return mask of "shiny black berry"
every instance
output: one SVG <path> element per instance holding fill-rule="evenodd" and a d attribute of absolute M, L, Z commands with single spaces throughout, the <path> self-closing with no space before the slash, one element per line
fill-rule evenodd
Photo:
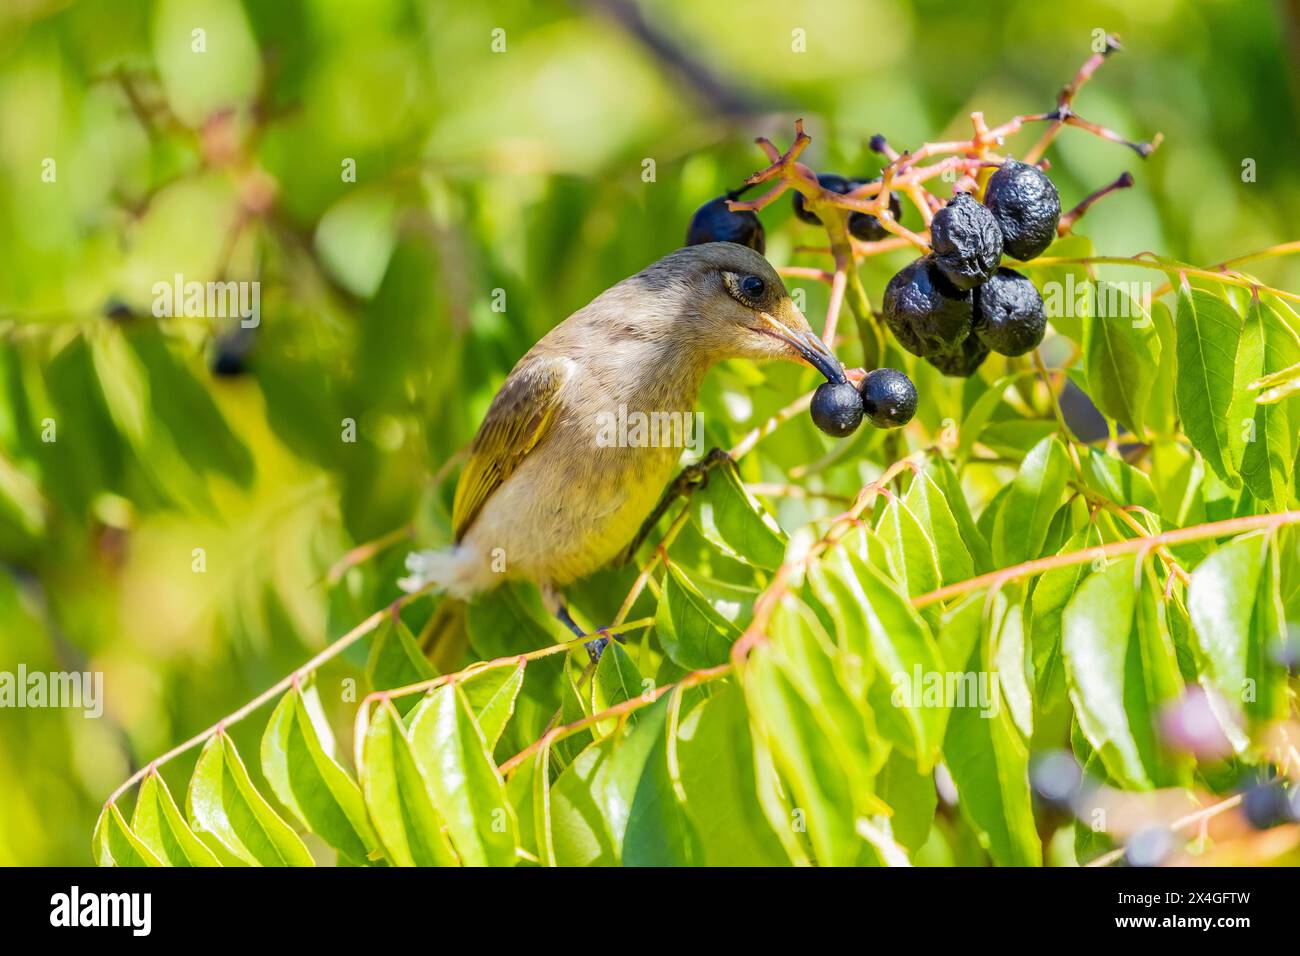
<path fill-rule="evenodd" d="M 927 255 L 904 267 L 888 282 L 883 299 L 883 318 L 901 346 L 913 354 L 923 357 L 950 350 L 964 341 L 969 334 L 973 315 L 972 293 L 959 290 L 952 286 L 937 267 L 932 256 Z"/>
<path fill-rule="evenodd" d="M 727 206 L 727 196 L 722 196 L 707 202 L 696 210 L 689 224 L 686 240 L 688 246 L 712 242 L 731 242 L 750 247 L 761 254 L 765 252 L 765 231 L 757 215 L 751 211 L 732 211 Z"/>
<path fill-rule="evenodd" d="M 810 409 L 813 422 L 823 432 L 837 438 L 846 437 L 858 429 L 864 414 L 863 397 L 853 385 L 848 381 L 837 383 L 827 381 L 819 386 L 814 394 Z"/>
<path fill-rule="evenodd" d="M 984 195 L 984 204 L 993 214 L 1003 234 L 1003 249 L 1006 254 L 1023 261 L 1041 254 L 1055 239 L 1061 211 L 1059 194 L 1051 181 L 1038 167 L 1013 160 L 1009 160 L 989 178 Z"/>
<path fill-rule="evenodd" d="M 876 217 L 865 213 L 854 212 L 849 216 L 848 226 L 849 232 L 855 237 L 863 241 L 878 241 L 887 237 L 889 233 Z M 897 193 L 890 193 L 889 208 L 895 222 L 901 217 L 902 211 L 901 201 Z M 870 182 L 879 182 L 878 178 L 870 180 L 851 180 L 850 185 L 852 189 Z"/>
<path fill-rule="evenodd" d="M 936 263 L 947 279 L 958 289 L 969 290 L 989 280 L 999 265 L 1003 248 L 1002 233 L 991 211 L 968 193 L 958 193 L 935 215 L 931 224 L 931 244 Z"/>
<path fill-rule="evenodd" d="M 993 351 L 1006 356 L 1017 356 L 1025 354 L 1037 347 L 1042 341 L 1045 333 L 1046 319 L 1042 297 L 1032 282 L 1022 274 L 1007 268 L 1000 268 L 992 278 L 974 292 L 974 331 L 981 341 Z"/>
<path fill-rule="evenodd" d="M 974 373 L 988 356 L 990 350 L 973 334 L 957 345 L 926 355 L 926 360 L 944 374 L 953 377 L 968 377 Z"/>
<path fill-rule="evenodd" d="M 917 403 L 917 394 L 914 384 L 903 372 L 890 368 L 879 368 L 868 373 L 862 385 L 861 392 L 862 406 L 867 417 L 877 428 L 896 428 L 907 424 L 915 414 Z"/>
<path fill-rule="evenodd" d="M 825 173 L 818 176 L 818 183 L 825 189 L 838 194 L 844 194 L 850 191 L 853 187 L 849 180 L 837 174 Z M 796 217 L 809 224 L 817 225 L 822 222 L 817 215 L 806 208 L 804 195 L 797 191 L 793 192 L 793 207 Z"/>

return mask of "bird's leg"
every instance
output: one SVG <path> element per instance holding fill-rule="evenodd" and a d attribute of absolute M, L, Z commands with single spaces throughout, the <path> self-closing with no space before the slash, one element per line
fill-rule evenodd
<path fill-rule="evenodd" d="M 611 635 L 606 627 L 597 628 L 594 632 L 585 631 L 572 617 L 561 593 L 549 584 L 542 584 L 541 589 L 543 603 L 553 615 L 579 638 L 587 637 L 591 632 L 601 635 L 584 643 L 584 647 L 593 663 L 598 662 L 604 649 L 608 644 Z M 622 640 L 621 636 L 616 636 L 617 640 Z"/>
<path fill-rule="evenodd" d="M 732 460 L 729 451 L 715 446 L 699 461 L 686 466 L 666 489 L 658 503 L 630 543 L 620 554 L 618 563 L 624 563 L 632 557 L 648 537 L 665 513 L 678 498 L 687 497 L 694 489 L 707 483 L 709 471 L 723 463 Z"/>

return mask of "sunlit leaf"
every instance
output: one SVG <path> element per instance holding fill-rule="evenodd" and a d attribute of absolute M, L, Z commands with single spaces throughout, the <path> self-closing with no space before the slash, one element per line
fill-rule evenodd
<path fill-rule="evenodd" d="M 513 865 L 516 861 L 516 822 L 505 793 L 504 783 L 492 759 L 486 740 L 463 693 L 455 683 L 440 686 L 424 699 L 411 715 L 409 736 L 412 754 L 421 771 L 458 856 L 466 866 Z"/>
<path fill-rule="evenodd" d="M 696 525 L 708 541 L 733 558 L 761 568 L 774 569 L 781 564 L 787 539 L 781 529 L 755 498 L 744 488 L 733 464 L 726 462 L 711 471 L 706 484 L 692 495 L 691 515 Z"/>
<path fill-rule="evenodd" d="M 1058 438 L 1052 436 L 1043 440 L 1028 453 L 1008 491 L 994 522 L 992 548 L 995 562 L 1004 567 L 1040 556 L 1050 523 L 1062 497 L 1071 468 L 1067 452 Z"/>
<path fill-rule="evenodd" d="M 306 827 L 355 863 L 364 863 L 378 847 L 378 840 L 370 823 L 359 786 L 332 756 L 332 740 L 323 740 L 318 728 L 325 723 L 312 689 L 305 691 L 298 684 L 284 696 L 272 715 L 262 739 L 261 754 L 263 773 L 279 801 Z"/>
<path fill-rule="evenodd" d="M 140 787 L 131 822 L 131 829 L 159 860 L 167 865 L 181 867 L 192 866 L 211 867 L 221 865 L 216 857 L 192 831 L 182 815 L 164 781 L 156 771 L 147 775 Z"/>
<path fill-rule="evenodd" d="M 1233 416 L 1235 371 L 1242 320 L 1227 302 L 1213 294 L 1190 286 L 1184 280 L 1178 290 L 1176 317 L 1178 361 L 1176 392 L 1179 412 L 1186 435 L 1219 477 L 1233 487 L 1239 486 L 1238 467 L 1244 449 L 1239 422 Z"/>
<path fill-rule="evenodd" d="M 961 812 L 971 823 L 995 863 L 1008 866 L 1040 865 L 1041 847 L 1035 825 L 1028 776 L 1028 750 L 1005 707 L 1000 707 L 994 695 L 982 702 L 977 694 L 975 700 L 954 701 L 943 745 L 944 760 L 957 787 Z M 983 636 L 983 595 L 974 594 L 945 617 L 942 641 L 948 647 L 972 648 L 962 671 L 977 681 L 980 675 L 989 673 L 992 664 L 989 643 Z"/>
<path fill-rule="evenodd" d="M 226 733 L 220 732 L 210 738 L 202 750 L 191 779 L 187 794 L 187 814 L 196 833 L 206 834 L 218 843 L 223 850 L 249 866 L 312 866 L 313 860 L 300 838 L 274 811 L 264 797 L 256 790 L 234 745 Z"/>
<path fill-rule="evenodd" d="M 100 814 L 92 839 L 92 852 L 98 866 L 139 867 L 146 866 L 153 867 L 165 865 L 145 843 L 132 832 L 114 803 L 109 803 Z"/>
<path fill-rule="evenodd" d="M 371 819 L 389 857 L 397 866 L 455 866 L 458 861 L 452 850 L 433 802 L 431 787 L 412 753 L 410 741 L 400 713 L 385 700 L 376 708 L 365 738 L 360 772 L 361 786 Z"/>

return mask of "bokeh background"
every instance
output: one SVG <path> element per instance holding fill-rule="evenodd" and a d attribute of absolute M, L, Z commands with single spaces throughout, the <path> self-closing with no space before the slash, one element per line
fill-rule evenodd
<path fill-rule="evenodd" d="M 752 0 L 743 4 L 532 0 L 86 0 L 6 0 L 0 14 L 0 670 L 102 670 L 108 699 L 101 720 L 61 710 L 0 710 L 0 864 L 89 864 L 89 837 L 103 798 L 135 768 L 238 706 L 395 596 L 402 546 L 333 582 L 327 571 L 354 545 L 407 529 L 422 542 L 445 536 L 455 460 L 506 371 L 541 334 L 595 294 L 680 244 L 691 210 L 760 166 L 755 134 L 788 144 L 793 117 L 803 116 L 814 141 L 805 157 L 818 170 L 875 173 L 866 140 L 880 131 L 898 148 L 967 133 L 972 108 L 991 120 L 1046 108 L 1088 52 L 1094 29 L 1118 32 L 1126 43 L 1075 103 L 1081 115 L 1143 140 L 1159 129 L 1166 141 L 1150 160 L 1070 130 L 1049 155 L 1066 205 L 1131 168 L 1138 185 L 1090 212 L 1083 230 L 1106 255 L 1152 250 L 1203 265 L 1295 237 L 1300 216 L 1300 4 L 1211 0 L 978 3 Z M 175 276 L 261 282 L 261 326 L 243 331 L 232 318 L 153 318 L 152 285 Z M 817 262 L 793 247 L 818 238 L 781 203 L 763 213 L 773 262 Z M 752 381 L 748 401 L 718 412 L 741 425 L 790 399 L 792 371 Z M 1256 268 L 1273 285 L 1300 289 L 1297 263 L 1278 259 Z M 863 275 L 873 298 L 907 254 L 869 263 Z M 361 671 L 365 649 L 332 664 L 336 677 Z M 260 723 L 235 735 L 254 754 Z M 745 369 L 720 372 L 736 395 Z M 56 422 L 57 442 L 41 441 L 44 420 Z M 804 30 L 806 52 L 792 50 L 793 30 Z M 810 315 L 819 312 L 820 289 L 808 289 Z M 1243 182 L 1242 161 L 1254 160 L 1255 181 Z M 184 765 L 169 780 L 183 793 Z"/>

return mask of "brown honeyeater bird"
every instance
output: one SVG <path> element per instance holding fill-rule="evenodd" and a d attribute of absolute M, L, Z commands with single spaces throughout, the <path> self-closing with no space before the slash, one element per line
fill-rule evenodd
<path fill-rule="evenodd" d="M 467 600 L 512 578 L 536 582 L 549 610 L 580 636 L 585 636 L 566 610 L 561 589 L 605 565 L 630 543 L 657 503 L 678 461 L 682 449 L 601 441 L 602 425 L 624 405 L 627 413 L 690 415 L 707 369 L 724 358 L 785 359 L 807 362 L 834 381 L 844 381 L 844 369 L 797 309 L 773 266 L 756 250 L 720 241 L 681 248 L 612 287 L 555 327 L 520 359 L 499 389 L 474 439 L 455 493 L 452 521 L 454 543 L 449 548 L 410 553 L 402 586 L 409 591 L 432 584 L 454 598 Z M 603 639 L 588 648 L 598 655 Z"/>

